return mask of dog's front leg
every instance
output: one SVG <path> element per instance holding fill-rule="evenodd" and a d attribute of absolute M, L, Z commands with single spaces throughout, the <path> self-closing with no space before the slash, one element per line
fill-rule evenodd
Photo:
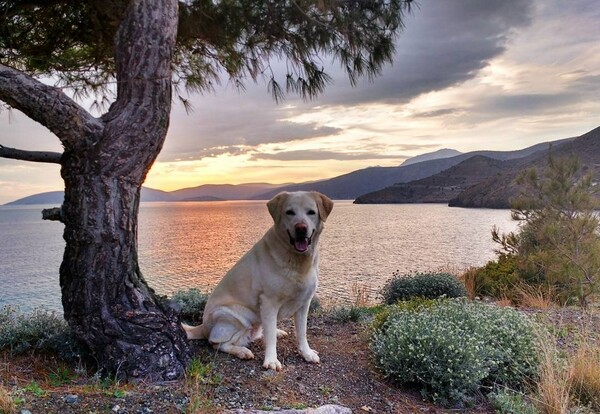
<path fill-rule="evenodd" d="M 278 371 L 282 369 L 282 365 L 277 357 L 277 350 L 276 346 L 277 338 L 277 317 L 279 309 L 275 303 L 264 295 L 261 295 L 260 309 L 261 321 L 263 329 L 263 337 L 265 348 L 265 355 L 263 367 L 267 369 L 272 369 Z"/>
<path fill-rule="evenodd" d="M 298 344 L 298 349 L 306 361 L 310 362 L 319 363 L 320 359 L 317 352 L 315 350 L 311 349 L 307 341 L 307 320 L 310 301 L 309 301 L 298 310 L 294 315 L 296 331 L 296 335 Z"/>

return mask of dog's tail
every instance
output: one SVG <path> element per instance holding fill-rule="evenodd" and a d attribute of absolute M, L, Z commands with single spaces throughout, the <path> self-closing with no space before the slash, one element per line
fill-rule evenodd
<path fill-rule="evenodd" d="M 189 339 L 206 339 L 208 334 L 206 330 L 204 323 L 198 326 L 191 326 L 183 323 L 181 324 L 187 335 L 188 340 Z"/>

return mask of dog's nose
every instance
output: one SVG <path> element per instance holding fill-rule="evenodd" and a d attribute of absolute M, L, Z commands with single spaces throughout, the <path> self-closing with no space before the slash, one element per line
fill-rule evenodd
<path fill-rule="evenodd" d="M 308 231 L 308 227 L 307 224 L 303 223 L 297 223 L 295 226 L 296 238 L 306 237 Z"/>

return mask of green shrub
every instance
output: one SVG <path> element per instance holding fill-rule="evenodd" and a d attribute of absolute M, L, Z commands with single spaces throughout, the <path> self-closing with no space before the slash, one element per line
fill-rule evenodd
<path fill-rule="evenodd" d="M 178 291 L 171 297 L 171 301 L 175 303 L 179 308 L 179 312 L 180 318 L 190 322 L 198 322 L 202 320 L 203 312 L 209 297 L 209 294 L 204 293 L 195 288 L 193 288 L 186 291 Z"/>
<path fill-rule="evenodd" d="M 417 297 L 408 301 L 399 301 L 392 305 L 384 305 L 376 314 L 371 324 L 371 330 L 374 331 L 382 328 L 389 317 L 394 312 L 403 311 L 416 312 L 424 309 L 428 309 L 436 305 L 436 301 L 432 299 L 421 298 Z"/>
<path fill-rule="evenodd" d="M 309 310 L 309 314 L 314 314 L 322 310 L 322 306 L 319 298 L 315 295 L 312 299 L 310 303 Z"/>
<path fill-rule="evenodd" d="M 515 286 L 519 285 L 523 279 L 518 268 L 518 260 L 516 256 L 508 255 L 500 255 L 497 261 L 490 261 L 482 267 L 475 270 L 475 283 L 476 295 L 482 297 L 486 296 L 499 299 L 504 298 L 515 299 L 519 296 L 515 290 Z"/>
<path fill-rule="evenodd" d="M 398 301 L 409 300 L 418 297 L 433 299 L 443 296 L 450 298 L 464 297 L 467 293 L 463 284 L 455 277 L 448 273 L 419 273 L 404 275 L 394 271 L 393 277 L 385 284 L 380 293 L 383 298 L 385 304 L 392 304 Z"/>
<path fill-rule="evenodd" d="M 339 323 L 356 322 L 361 321 L 366 317 L 367 313 L 366 308 L 362 308 L 354 306 L 338 306 L 331 308 L 328 313 L 332 320 Z"/>
<path fill-rule="evenodd" d="M 16 307 L 5 306 L 0 311 L 0 350 L 8 350 L 14 353 L 22 353 L 30 349 L 57 353 L 60 358 L 66 360 L 73 360 L 79 357 L 81 350 L 78 346 L 71 330 L 62 316 L 55 312 L 43 309 L 36 309 L 30 314 L 21 314 Z"/>
<path fill-rule="evenodd" d="M 482 267 L 470 270 L 472 280 L 471 284 L 474 288 L 474 295 L 480 297 L 489 297 L 497 299 L 508 299 L 515 304 L 519 304 L 530 295 L 523 295 L 529 292 L 542 299 L 550 302 L 556 298 L 556 294 L 565 289 L 559 285 L 549 284 L 544 275 L 537 270 L 520 256 L 511 254 L 500 254 L 497 260 L 489 262 Z M 541 292 L 546 292 L 546 296 Z"/>
<path fill-rule="evenodd" d="M 523 393 L 514 391 L 507 389 L 500 389 L 489 394 L 488 398 L 497 414 L 539 414 L 539 412 L 526 398 Z"/>
<path fill-rule="evenodd" d="M 429 306 L 392 306 L 385 321 L 377 320 L 381 327 L 373 330 L 371 344 L 376 364 L 389 378 L 402 384 L 413 383 L 420 386 L 423 396 L 443 405 L 466 404 L 485 387 L 501 384 L 517 389 L 535 375 L 537 364 L 533 323 L 526 317 L 514 310 L 461 299 L 438 299 Z"/>

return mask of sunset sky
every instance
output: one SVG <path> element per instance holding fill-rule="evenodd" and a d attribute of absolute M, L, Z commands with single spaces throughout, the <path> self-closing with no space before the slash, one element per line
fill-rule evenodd
<path fill-rule="evenodd" d="M 371 82 L 364 80 L 353 89 L 338 64 L 325 55 L 322 60 L 335 80 L 318 99 L 306 102 L 292 95 L 277 105 L 269 95 L 265 83 L 248 84 L 246 92 L 239 92 L 225 80 L 215 93 L 191 96 L 194 112 L 188 115 L 179 102 L 173 106 L 170 128 L 164 148 L 146 181 L 145 186 L 169 191 L 208 183 L 299 182 L 328 178 L 373 165 L 392 166 L 401 164 L 406 158 L 444 148 L 453 148 L 463 152 L 482 149 L 499 150 L 520 149 L 540 142 L 580 135 L 600 125 L 600 8 L 597 0 L 510 0 L 420 0 L 406 21 L 406 28 L 397 40 L 394 64 L 385 68 L 383 75 Z M 63 189 L 58 166 L 0 159 L 0 204 L 35 193 Z M 0 114 L 0 144 L 19 149 L 61 151 L 58 138 L 17 111 Z"/>

